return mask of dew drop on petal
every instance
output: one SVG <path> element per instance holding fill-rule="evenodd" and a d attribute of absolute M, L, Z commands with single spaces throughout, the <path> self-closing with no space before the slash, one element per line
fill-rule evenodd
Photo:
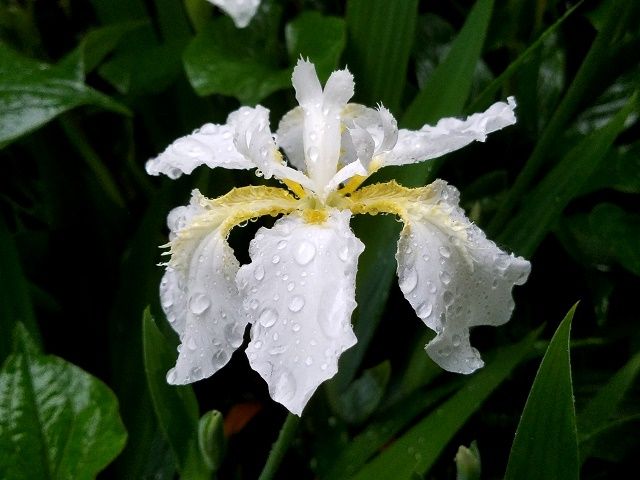
<path fill-rule="evenodd" d="M 278 255 L 274 255 L 272 258 L 272 263 L 275 264 L 279 263 L 280 261 L 280 256 Z"/>
<path fill-rule="evenodd" d="M 294 252 L 294 259 L 299 265 L 303 266 L 308 264 L 315 257 L 316 253 L 316 247 L 311 243 L 307 241 L 301 241 L 297 246 Z"/>
<path fill-rule="evenodd" d="M 259 340 L 256 340 L 253 344 L 253 348 L 257 350 L 261 349 L 263 342 Z"/>
<path fill-rule="evenodd" d="M 445 258 L 449 258 L 451 256 L 451 252 L 450 248 L 444 245 L 443 245 L 439 247 L 439 252 L 441 256 Z"/>
<path fill-rule="evenodd" d="M 255 270 L 254 273 L 254 278 L 259 281 L 260 281 L 264 278 L 265 272 L 264 268 L 262 265 L 258 265 Z"/>
<path fill-rule="evenodd" d="M 452 304 L 454 299 L 454 295 L 450 290 L 446 290 L 443 295 L 444 304 L 448 306 Z"/>
<path fill-rule="evenodd" d="M 189 302 L 189 307 L 192 313 L 196 315 L 200 315 L 206 311 L 210 306 L 210 301 L 208 297 L 202 293 L 198 293 L 191 296 Z"/>
<path fill-rule="evenodd" d="M 278 315 L 277 311 L 271 308 L 266 308 L 260 313 L 258 321 L 261 325 L 266 328 L 273 326 L 278 319 Z"/>
<path fill-rule="evenodd" d="M 280 240 L 277 245 L 277 249 L 281 250 L 285 248 L 286 248 L 288 241 L 283 239 L 284 240 Z"/>
<path fill-rule="evenodd" d="M 403 270 L 399 283 L 400 288 L 403 293 L 407 294 L 413 291 L 417 285 L 418 279 L 417 271 L 413 268 L 409 267 Z"/>
<path fill-rule="evenodd" d="M 285 345 L 278 345 L 271 347 L 269 350 L 269 354 L 272 355 L 279 355 L 283 353 L 289 348 Z"/>
<path fill-rule="evenodd" d="M 189 337 L 187 340 L 186 345 L 188 349 L 193 351 L 197 349 L 197 345 L 195 340 L 193 337 Z"/>
<path fill-rule="evenodd" d="M 293 331 L 296 332 L 300 331 L 301 327 L 300 324 L 296 323 L 294 323 L 291 328 L 292 328 Z"/>
<path fill-rule="evenodd" d="M 317 147 L 313 146 L 312 146 L 307 149 L 307 155 L 308 159 L 312 162 L 316 162 L 318 159 L 319 155 L 319 151 Z"/>
<path fill-rule="evenodd" d="M 431 315 L 433 308 L 432 304 L 429 302 L 425 302 L 421 304 L 420 304 L 416 310 L 417 315 L 422 319 L 426 319 L 427 318 Z"/>
<path fill-rule="evenodd" d="M 305 301 L 303 297 L 299 295 L 295 295 L 297 296 L 292 297 L 289 303 L 288 307 L 290 311 L 294 312 L 298 312 L 304 307 Z"/>
<path fill-rule="evenodd" d="M 452 336 L 452 344 L 455 348 L 456 347 L 460 346 L 461 342 L 461 338 L 460 335 L 456 334 Z"/>
<path fill-rule="evenodd" d="M 312 365 L 313 364 L 313 360 L 311 356 L 307 356 L 305 360 L 305 364 L 308 366 Z"/>
<path fill-rule="evenodd" d="M 442 271 L 441 270 L 439 276 L 441 281 L 444 285 L 448 285 L 450 283 L 451 279 L 451 277 L 449 273 L 445 270 Z"/>
<path fill-rule="evenodd" d="M 293 282 L 289 282 L 287 285 L 287 291 L 292 291 L 295 287 L 295 283 Z"/>
<path fill-rule="evenodd" d="M 217 351 L 215 355 L 212 358 L 212 364 L 216 369 L 220 368 L 226 364 L 229 358 L 229 355 L 226 350 L 221 349 Z"/>

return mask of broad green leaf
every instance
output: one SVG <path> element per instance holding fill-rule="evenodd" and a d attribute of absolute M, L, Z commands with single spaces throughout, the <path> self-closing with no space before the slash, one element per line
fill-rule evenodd
<path fill-rule="evenodd" d="M 198 95 L 204 96 L 214 94 L 221 94 L 236 97 L 242 104 L 256 104 L 270 94 L 290 85 L 291 72 L 287 69 L 280 69 L 278 51 L 273 42 L 276 36 L 282 10 L 273 5 L 267 12 L 254 18 L 250 25 L 243 29 L 237 29 L 228 17 L 219 17 L 207 25 L 190 43 L 184 53 L 184 66 L 189 80 Z"/>
<path fill-rule="evenodd" d="M 486 366 L 473 375 L 459 391 L 434 411 L 420 421 L 359 471 L 352 479 L 363 480 L 374 478 L 378 480 L 400 480 L 412 478 L 414 473 L 424 476 L 429 470 L 456 433 L 499 385 L 507 378 L 518 364 L 528 356 L 538 332 L 534 332 L 519 343 L 500 350 Z"/>
<path fill-rule="evenodd" d="M 14 331 L 16 324 L 21 321 L 28 329 L 32 338 L 37 339 L 40 344 L 40 336 L 34 314 L 27 281 L 24 275 L 15 243 L 3 220 L 0 215 L 0 286 L 0 329 L 0 365 L 12 351 L 12 342 L 9 332 Z"/>
<path fill-rule="evenodd" d="M 349 385 L 349 386 L 340 396 L 337 410 L 341 417 L 350 423 L 360 423 L 365 420 L 373 413 L 380 403 L 385 393 L 386 389 L 391 373 L 391 366 L 389 362 L 385 361 L 375 367 L 365 370 L 361 376 Z"/>
<path fill-rule="evenodd" d="M 357 87 L 356 98 L 366 104 L 381 102 L 394 113 L 398 113 L 405 86 L 409 57 L 414 38 L 418 4 L 418 0 L 398 0 L 391 2 L 383 0 L 348 0 L 346 11 L 346 18 L 349 37 L 347 56 L 349 67 L 355 77 Z"/>
<path fill-rule="evenodd" d="M 402 118 L 402 124 L 409 128 L 420 128 L 425 122 L 433 122 L 443 117 L 459 115 L 465 105 L 472 84 L 474 72 L 481 53 L 493 7 L 493 0 L 478 0 L 469 14 L 465 23 L 452 45 L 448 56 L 438 67 L 420 92 L 408 107 Z"/>
<path fill-rule="evenodd" d="M 599 168 L 593 173 L 582 189 L 581 194 L 590 193 L 605 188 L 611 188 L 626 193 L 640 193 L 640 142 L 635 142 L 634 144 L 612 149 L 609 153 L 606 160 L 601 163 Z"/>
<path fill-rule="evenodd" d="M 166 372 L 174 365 L 176 355 L 171 351 L 165 338 L 156 325 L 147 307 L 144 313 L 142 325 L 144 349 L 145 371 L 154 409 L 160 425 L 173 452 L 180 472 L 184 478 L 197 479 L 205 479 L 210 478 L 211 472 L 200 452 L 198 444 L 198 427 L 199 417 L 197 400 L 190 386 L 173 386 L 168 384 L 166 380 Z"/>
<path fill-rule="evenodd" d="M 388 219 L 357 218 L 354 227 L 358 236 L 364 243 L 366 247 L 359 261 L 356 298 L 358 307 L 353 316 L 358 343 L 341 356 L 339 372 L 329 387 L 334 396 L 353 379 L 377 327 L 387 300 L 396 269 L 395 252 L 400 227 L 398 223 Z M 446 58 L 437 68 L 427 86 L 431 96 L 450 99 L 439 103 L 439 109 L 427 110 L 420 109 L 423 100 L 415 100 L 414 114 L 404 115 L 401 124 L 409 128 L 436 121 L 442 114 L 460 114 L 471 87 L 471 79 L 461 80 L 456 77 L 462 73 L 472 75 L 479 57 L 488 26 L 493 0 L 480 0 L 470 12 L 462 29 L 454 41 Z M 390 2 L 378 2 L 368 8 L 369 3 L 355 2 L 348 7 L 354 9 L 352 15 L 346 17 L 349 33 L 358 39 L 359 49 L 369 49 L 376 52 L 368 69 L 362 70 L 362 76 L 367 79 L 378 78 L 388 71 L 388 64 L 379 61 L 379 52 L 392 46 L 379 44 L 383 41 L 393 43 L 395 36 L 403 37 L 407 32 L 395 29 L 407 28 L 401 18 L 389 17 L 391 13 L 413 14 L 409 7 L 415 8 L 415 3 L 407 4 L 403 10 L 390 9 Z M 376 180 L 388 180 L 394 178 L 405 186 L 422 186 L 435 170 L 437 163 L 431 162 L 399 168 L 388 167 Z M 375 30 L 362 23 L 368 21 L 372 22 L 375 17 L 384 30 Z M 403 83 L 391 77 L 387 80 L 395 88 L 402 88 Z M 461 73 L 458 64 L 472 64 Z M 385 90 L 381 87 L 370 93 L 382 95 Z M 372 100 L 391 105 L 384 97 Z M 355 14 L 364 10 L 368 13 L 364 17 Z"/>
<path fill-rule="evenodd" d="M 16 348 L 0 371 L 0 478 L 16 480 L 49 479 L 92 479 L 116 457 L 124 446 L 127 436 L 118 414 L 118 402 L 111 390 L 99 380 L 61 358 L 40 354 L 23 327 L 19 324 L 16 330 Z"/>
<path fill-rule="evenodd" d="M 627 105 L 604 127 L 588 136 L 570 150 L 549 174 L 543 179 L 535 190 L 529 194 L 526 203 L 515 218 L 510 222 L 499 239 L 523 256 L 530 257 L 569 202 L 578 194 L 585 183 L 606 157 L 607 152 L 622 129 L 629 114 L 637 108 L 637 95 L 634 95 Z"/>
<path fill-rule="evenodd" d="M 285 34 L 290 63 L 294 65 L 298 58 L 309 58 L 315 65 L 320 80 L 324 82 L 337 67 L 346 43 L 346 32 L 345 23 L 342 18 L 325 16 L 317 12 L 305 12 L 286 25 Z"/>
<path fill-rule="evenodd" d="M 564 480 L 579 479 L 579 468 L 576 425 L 569 353 L 569 343 L 571 323 L 577 305 L 574 305 L 560 324 L 551 341 L 543 358 L 527 400 L 515 436 L 508 463 L 505 480 Z"/>
<path fill-rule="evenodd" d="M 79 53 L 73 62 L 66 61 L 57 66 L 51 66 L 23 56 L 0 42 L 0 147 L 36 129 L 67 110 L 83 105 L 93 105 L 127 115 L 128 110 L 108 97 L 84 85 L 83 63 L 82 58 Z"/>
<path fill-rule="evenodd" d="M 340 451 L 339 455 L 331 458 L 331 467 L 326 474 L 320 477 L 333 480 L 344 478 L 349 478 L 359 471 L 374 454 L 392 441 L 395 436 L 414 421 L 419 416 L 436 405 L 456 389 L 456 384 L 452 383 L 447 385 L 417 392 L 390 408 L 383 411 L 365 427 L 363 431 L 349 441 Z"/>
<path fill-rule="evenodd" d="M 638 353 L 607 382 L 580 412 L 577 417 L 578 432 L 580 444 L 580 455 L 582 460 L 586 459 L 593 448 L 595 438 L 601 430 L 606 429 L 611 425 L 610 420 L 616 410 L 617 406 L 637 376 L 640 369 L 640 353 Z"/>

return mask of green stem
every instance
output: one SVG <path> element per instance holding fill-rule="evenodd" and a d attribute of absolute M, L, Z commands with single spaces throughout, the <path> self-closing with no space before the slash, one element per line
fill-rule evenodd
<path fill-rule="evenodd" d="M 293 414 L 289 413 L 281 429 L 278 437 L 276 441 L 273 445 L 266 463 L 258 480 L 269 480 L 273 479 L 282 460 L 295 436 L 298 424 L 299 424 L 301 418 Z"/>

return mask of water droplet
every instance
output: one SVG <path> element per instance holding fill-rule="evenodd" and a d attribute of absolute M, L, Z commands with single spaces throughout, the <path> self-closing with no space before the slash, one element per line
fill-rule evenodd
<path fill-rule="evenodd" d="M 279 337 L 279 334 L 276 332 L 274 332 L 272 337 L 274 341 L 277 341 Z"/>
<path fill-rule="evenodd" d="M 280 256 L 278 255 L 274 255 L 272 258 L 272 263 L 275 264 L 279 263 L 280 261 Z"/>
<path fill-rule="evenodd" d="M 305 301 L 303 297 L 299 295 L 295 295 L 297 296 L 292 297 L 289 303 L 288 307 L 290 311 L 294 312 L 298 312 L 304 307 Z"/>
<path fill-rule="evenodd" d="M 448 246 L 443 245 L 439 247 L 439 252 L 441 256 L 445 258 L 449 258 L 451 255 L 451 251 Z"/>
<path fill-rule="evenodd" d="M 197 349 L 197 345 L 195 340 L 194 337 L 189 337 L 186 342 L 186 345 L 188 349 L 193 351 Z"/>
<path fill-rule="evenodd" d="M 253 345 L 254 349 L 258 350 L 262 348 L 263 342 L 259 340 L 256 340 Z"/>
<path fill-rule="evenodd" d="M 271 308 L 265 308 L 260 314 L 259 318 L 259 322 L 263 327 L 268 328 L 274 325 L 278 318 L 278 314 L 277 311 Z"/>
<path fill-rule="evenodd" d="M 324 363 L 320 365 L 321 370 L 323 370 L 323 371 L 327 369 L 328 366 L 327 363 Z"/>
<path fill-rule="evenodd" d="M 455 348 L 456 347 L 460 346 L 461 342 L 461 338 L 460 335 L 456 334 L 455 333 L 452 337 L 452 344 Z"/>
<path fill-rule="evenodd" d="M 496 289 L 498 285 L 498 279 L 496 278 L 494 278 L 492 282 L 492 289 Z"/>
<path fill-rule="evenodd" d="M 294 252 L 294 258 L 297 263 L 302 266 L 307 265 L 315 257 L 316 253 L 316 247 L 311 243 L 307 241 L 301 241 L 297 246 Z"/>
<path fill-rule="evenodd" d="M 407 267 L 402 272 L 399 284 L 400 288 L 404 294 L 407 294 L 414 290 L 416 286 L 418 281 L 418 277 L 417 273 L 415 269 L 411 267 Z"/>
<path fill-rule="evenodd" d="M 444 285 L 448 285 L 450 283 L 451 279 L 451 277 L 449 273 L 445 270 L 442 271 L 441 270 L 439 276 L 441 281 Z"/>
<path fill-rule="evenodd" d="M 256 299 L 252 299 L 249 304 L 249 305 L 252 310 L 256 310 L 258 308 L 259 304 L 259 303 Z"/>
<path fill-rule="evenodd" d="M 427 289 L 428 289 L 430 293 L 435 293 L 437 289 L 437 288 L 431 281 L 427 281 L 426 283 Z"/>
<path fill-rule="evenodd" d="M 428 262 L 430 259 L 429 255 L 425 254 L 423 254 L 422 257 L 425 262 Z"/>
<path fill-rule="evenodd" d="M 175 368 L 171 368 L 167 373 L 166 375 L 166 379 L 167 383 L 171 384 L 175 384 L 177 377 L 177 373 Z"/>
<path fill-rule="evenodd" d="M 230 346 L 234 348 L 238 348 L 242 343 L 243 339 L 242 336 L 242 332 L 238 331 L 236 324 L 230 323 L 225 326 L 224 331 L 225 337 Z"/>
<path fill-rule="evenodd" d="M 433 308 L 432 304 L 429 302 L 425 302 L 421 304 L 420 304 L 416 310 L 417 315 L 422 319 L 426 319 L 427 318 L 431 315 Z"/>
<path fill-rule="evenodd" d="M 444 304 L 448 306 L 452 304 L 454 299 L 454 294 L 450 290 L 446 290 L 443 295 Z"/>
<path fill-rule="evenodd" d="M 260 281 L 264 278 L 265 272 L 264 268 L 262 265 L 258 265 L 255 270 L 254 273 L 254 278 L 259 281 Z"/>
<path fill-rule="evenodd" d="M 212 363 L 214 367 L 214 368 L 218 369 L 225 365 L 229 359 L 229 355 L 226 350 L 221 349 L 217 351 L 214 355 L 212 359 Z"/>
<path fill-rule="evenodd" d="M 300 331 L 301 327 L 300 324 L 296 323 L 294 323 L 291 328 L 292 328 L 293 331 L 296 332 Z"/>
<path fill-rule="evenodd" d="M 288 241 L 283 239 L 284 240 L 280 240 L 277 245 L 277 249 L 281 250 L 285 248 L 286 248 Z"/>
<path fill-rule="evenodd" d="M 295 287 L 295 283 L 293 282 L 289 282 L 287 286 L 287 291 L 292 291 Z"/>
<path fill-rule="evenodd" d="M 313 364 L 313 360 L 311 356 L 307 356 L 305 360 L 305 364 L 308 366 L 312 365 Z"/>
<path fill-rule="evenodd" d="M 319 155 L 319 151 L 317 147 L 313 146 L 312 146 L 307 149 L 307 156 L 309 160 L 313 163 L 315 163 L 318 159 Z"/>
<path fill-rule="evenodd" d="M 201 293 L 197 293 L 190 297 L 189 303 L 189 307 L 192 313 L 196 315 L 199 315 L 205 312 L 209 307 L 211 302 L 207 296 Z"/>
<path fill-rule="evenodd" d="M 338 255 L 341 260 L 346 262 L 348 260 L 349 256 L 349 249 L 347 245 L 344 245 L 339 251 Z"/>
<path fill-rule="evenodd" d="M 289 348 L 285 345 L 278 345 L 271 347 L 269 350 L 269 354 L 272 355 L 279 355 L 283 353 Z"/>
<path fill-rule="evenodd" d="M 285 402 L 293 398 L 296 392 L 296 385 L 295 381 L 293 377 L 289 372 L 285 371 L 278 378 L 276 382 L 272 396 L 275 400 L 280 402 L 285 401 Z"/>

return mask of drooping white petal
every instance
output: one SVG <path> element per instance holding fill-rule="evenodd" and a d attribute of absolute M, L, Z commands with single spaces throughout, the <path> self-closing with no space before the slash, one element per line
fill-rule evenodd
<path fill-rule="evenodd" d="M 299 60 L 293 72 L 292 80 L 298 101 L 304 112 L 303 139 L 303 148 L 307 173 L 314 183 L 314 189 L 316 193 L 323 192 L 324 188 L 336 172 L 340 154 L 341 136 L 341 113 L 347 102 L 354 93 L 354 84 L 352 75 L 346 70 L 341 70 L 333 72 L 327 82 L 323 91 L 317 76 L 314 65 L 307 61 Z"/>
<path fill-rule="evenodd" d="M 211 3 L 217 6 L 230 16 L 237 28 L 243 28 L 247 26 L 255 14 L 260 4 L 260 0 L 207 0 Z"/>
<path fill-rule="evenodd" d="M 397 143 L 391 151 L 381 156 L 379 160 L 379 166 L 411 164 L 438 157 L 461 148 L 474 141 L 484 142 L 488 134 L 512 124 L 516 122 L 514 111 L 516 104 L 513 97 L 508 97 L 508 103 L 497 102 L 484 112 L 471 115 L 464 120 L 453 118 L 443 118 L 434 126 L 425 125 L 419 131 L 410 131 L 402 128 L 398 133 Z"/>
<path fill-rule="evenodd" d="M 170 213 L 168 222 L 173 240 L 171 260 L 168 264 L 160 286 L 161 305 L 171 325 L 179 335 L 181 342 L 176 366 L 167 373 L 167 381 L 172 384 L 186 384 L 208 377 L 224 366 L 230 358 L 232 353 L 242 344 L 244 330 L 248 321 L 242 313 L 235 278 L 239 265 L 220 228 L 222 221 L 227 217 L 223 214 L 218 215 L 204 207 L 199 201 L 204 198 L 195 190 L 190 205 L 186 207 L 179 207 Z"/>
<path fill-rule="evenodd" d="M 148 174 L 153 175 L 165 174 L 174 180 L 184 173 L 189 174 L 197 167 L 204 164 L 211 168 L 220 167 L 231 169 L 250 169 L 255 167 L 251 161 L 238 152 L 233 142 L 234 128 L 229 125 L 204 124 L 204 126 L 190 134 L 176 140 L 170 145 L 158 156 L 148 161 L 145 167 Z"/>
<path fill-rule="evenodd" d="M 514 307 L 511 291 L 513 286 L 523 284 L 526 280 L 530 271 L 530 263 L 524 259 L 502 251 L 477 227 L 468 220 L 458 205 L 458 191 L 441 180 L 431 185 L 437 191 L 432 201 L 413 205 L 408 210 L 408 221 L 401 234 L 396 255 L 400 288 L 419 316 L 438 335 L 427 345 L 426 350 L 430 357 L 446 370 L 461 373 L 470 373 L 483 365 L 479 352 L 469 344 L 469 327 L 480 325 L 499 325 L 508 321 Z"/>
<path fill-rule="evenodd" d="M 234 140 L 237 150 L 252 161 L 263 173 L 266 178 L 274 177 L 284 180 L 292 180 L 307 188 L 312 188 L 312 184 L 308 177 L 299 171 L 287 166 L 283 161 L 280 153 L 277 148 L 269 127 L 269 110 L 259 105 L 254 108 L 248 107 L 242 107 L 229 116 L 228 123 L 234 126 L 235 134 Z"/>
<path fill-rule="evenodd" d="M 251 263 L 241 267 L 236 280 L 244 299 L 244 307 L 250 316 L 253 324 L 247 354 L 251 365 L 268 384 L 271 397 L 299 416 L 316 388 L 336 373 L 338 359 L 342 352 L 356 343 L 350 322 L 351 313 L 355 307 L 355 277 L 358 257 L 365 247 L 349 229 L 350 212 L 333 210 L 322 224 L 309 224 L 299 215 L 290 215 L 277 221 L 272 229 L 261 228 L 250 246 Z"/>

